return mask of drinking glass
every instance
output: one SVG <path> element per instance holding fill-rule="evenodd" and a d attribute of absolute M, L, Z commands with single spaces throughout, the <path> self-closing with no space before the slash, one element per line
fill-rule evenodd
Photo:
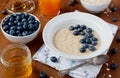
<path fill-rule="evenodd" d="M 48 18 L 51 18 L 59 14 L 60 12 L 61 0 L 38 0 L 39 4 L 40 10 L 41 15 Z"/>
<path fill-rule="evenodd" d="M 13 0 L 9 2 L 7 8 L 8 12 L 12 13 L 19 12 L 33 12 L 35 9 L 35 4 L 34 0 Z"/>
<path fill-rule="evenodd" d="M 31 53 L 29 49 L 25 44 L 15 43 L 16 44 L 11 44 L 4 48 L 1 52 L 1 58 L 0 58 L 2 65 L 5 78 L 27 78 L 31 75 L 32 71 L 31 55 Z"/>

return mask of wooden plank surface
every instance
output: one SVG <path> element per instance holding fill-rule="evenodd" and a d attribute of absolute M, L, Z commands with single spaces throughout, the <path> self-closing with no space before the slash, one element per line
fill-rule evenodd
<path fill-rule="evenodd" d="M 120 69 L 120 42 L 119 42 L 116 40 L 117 38 L 120 34 L 120 30 L 118 30 L 117 35 L 116 35 L 112 44 L 108 53 L 109 57 L 110 55 L 110 60 L 109 58 L 108 64 L 110 64 L 114 62 L 115 63 L 118 65 L 118 68 L 114 70 L 105 70 L 109 67 L 106 67 L 106 65 L 103 66 L 100 72 L 100 73 L 97 78 L 109 78 L 110 74 L 112 77 L 113 78 L 120 78 L 120 73 L 119 75 Z M 30 49 L 32 53 L 33 56 L 35 53 L 43 43 L 42 36 L 42 31 L 44 27 L 44 25 L 51 19 L 47 19 L 40 16 L 40 11 L 37 1 L 36 2 L 36 10 L 32 13 L 35 15 L 40 19 L 42 26 L 40 32 L 37 37 L 36 39 L 35 39 L 31 42 L 26 45 L 30 48 Z M 63 76 L 60 76 L 58 75 L 56 70 L 48 66 L 41 63 L 39 63 L 35 61 L 33 61 L 33 72 L 30 78 L 39 78 L 39 72 L 43 71 L 44 72 L 48 75 L 48 78 L 52 77 L 55 78 L 72 78 L 67 75 Z M 104 14 L 104 12 L 101 13 L 96 15 L 105 20 L 105 21 L 116 25 L 120 28 L 120 15 L 119 17 L 120 13 L 120 4 L 119 6 L 120 0 L 112 0 L 111 6 L 112 5 L 114 4 L 118 9 L 116 12 L 105 15 L 107 14 Z M 62 13 L 71 12 L 77 9 L 83 12 L 87 12 L 90 13 L 82 7 L 80 3 L 79 3 L 74 6 L 68 6 L 68 2 L 70 2 L 70 0 L 62 0 L 61 9 L 61 15 Z M 6 46 L 9 44 L 11 44 L 11 42 L 10 42 L 5 38 L 1 32 L 1 29 L 0 31 L 0 51 Z M 0 12 L 4 9 L 6 9 L 6 5 L 10 2 L 8 1 L 13 1 L 11 0 L 0 0 Z M 117 48 L 118 52 L 117 53 L 113 55 L 114 54 L 110 54 L 110 50 L 113 48 Z M 0 63 L 0 78 L 4 78 L 4 76 L 2 72 L 2 68 Z M 118 21 L 117 22 L 113 22 L 110 20 L 114 17 L 117 17 L 118 19 Z M 0 13 L 0 23 L 1 21 L 6 15 L 4 15 Z"/>

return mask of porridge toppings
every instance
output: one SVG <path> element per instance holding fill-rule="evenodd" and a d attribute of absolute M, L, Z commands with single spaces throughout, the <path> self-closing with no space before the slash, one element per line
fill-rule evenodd
<path fill-rule="evenodd" d="M 96 49 L 96 47 L 95 47 L 98 43 L 98 39 L 96 38 L 92 32 L 93 32 L 93 29 L 91 28 L 87 28 L 87 26 L 85 25 L 81 25 L 77 24 L 79 25 L 71 26 L 68 28 L 70 29 L 68 30 L 73 31 L 73 35 L 75 36 L 79 35 L 83 36 L 82 40 L 81 38 L 79 42 L 81 43 L 79 44 L 83 44 L 81 48 L 80 49 L 81 54 L 82 53 L 86 51 L 86 49 L 89 49 L 91 51 L 95 51 Z"/>
<path fill-rule="evenodd" d="M 53 40 L 56 48 L 62 52 L 67 53 L 65 54 L 75 55 L 88 54 L 95 51 L 95 50 L 99 50 L 97 49 L 99 48 L 101 44 L 100 45 L 101 40 L 100 37 L 97 32 L 92 29 L 92 28 L 85 26 L 87 25 L 82 25 L 79 24 L 72 26 L 67 26 L 60 29 L 55 33 L 54 38 Z"/>

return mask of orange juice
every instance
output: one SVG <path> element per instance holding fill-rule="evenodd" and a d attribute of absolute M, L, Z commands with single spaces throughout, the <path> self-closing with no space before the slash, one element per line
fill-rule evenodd
<path fill-rule="evenodd" d="M 60 10 L 61 0 L 37 0 L 39 1 L 40 11 L 43 16 L 49 17 L 53 17 L 57 15 L 58 13 L 59 15 Z"/>

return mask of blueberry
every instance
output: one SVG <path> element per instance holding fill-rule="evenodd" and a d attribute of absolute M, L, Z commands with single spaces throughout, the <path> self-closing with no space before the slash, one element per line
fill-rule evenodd
<path fill-rule="evenodd" d="M 17 25 L 20 26 L 21 24 L 21 22 L 18 22 Z"/>
<path fill-rule="evenodd" d="M 81 27 L 78 23 L 76 26 L 75 24 L 75 29 L 77 29 Z"/>
<path fill-rule="evenodd" d="M 72 0 L 73 3 L 76 4 L 78 3 L 77 0 Z"/>
<path fill-rule="evenodd" d="M 118 67 L 117 64 L 113 63 L 111 64 L 110 65 L 110 69 L 116 69 Z"/>
<path fill-rule="evenodd" d="M 40 72 L 40 78 L 47 78 L 47 74 L 43 72 Z"/>
<path fill-rule="evenodd" d="M 118 36 L 117 41 L 120 41 L 120 36 Z"/>
<path fill-rule="evenodd" d="M 58 59 L 54 56 L 53 55 L 50 59 L 51 61 L 55 63 L 56 62 L 58 62 Z"/>
<path fill-rule="evenodd" d="M 24 30 L 27 30 L 28 29 L 28 25 L 24 24 L 23 27 Z"/>
<path fill-rule="evenodd" d="M 34 30 L 34 28 L 33 24 L 29 24 L 28 26 L 29 30 Z"/>
<path fill-rule="evenodd" d="M 23 36 L 27 36 L 28 35 L 28 31 L 23 31 L 22 34 Z"/>
<path fill-rule="evenodd" d="M 21 30 L 19 31 L 23 30 L 23 27 L 22 26 L 17 26 L 17 30 Z"/>
<path fill-rule="evenodd" d="M 117 18 L 113 17 L 112 20 L 113 22 L 117 22 L 119 20 Z"/>
<path fill-rule="evenodd" d="M 91 40 L 88 38 L 86 40 L 85 38 L 85 42 L 88 44 L 91 44 Z"/>
<path fill-rule="evenodd" d="M 84 48 L 88 48 L 90 46 L 86 43 L 84 44 L 83 45 Z"/>
<path fill-rule="evenodd" d="M 17 15 L 16 18 L 16 20 L 20 21 L 21 20 L 21 16 L 19 15 Z"/>
<path fill-rule="evenodd" d="M 14 22 L 8 22 L 9 27 L 10 26 L 13 26 L 14 24 Z"/>
<path fill-rule="evenodd" d="M 73 1 L 69 2 L 68 6 L 69 5 L 70 6 L 74 6 L 75 4 Z"/>
<path fill-rule="evenodd" d="M 30 20 L 34 20 L 36 19 L 32 16 L 29 16 L 28 18 L 28 22 Z"/>
<path fill-rule="evenodd" d="M 70 31 L 74 30 L 74 26 L 70 26 L 69 29 Z"/>
<path fill-rule="evenodd" d="M 18 28 L 16 26 L 12 26 L 11 25 L 10 30 L 16 30 Z"/>
<path fill-rule="evenodd" d="M 113 12 L 117 11 L 117 7 L 113 6 L 111 9 L 112 13 Z"/>
<path fill-rule="evenodd" d="M 83 36 L 84 34 L 85 36 L 85 32 L 80 32 L 79 34 Z"/>
<path fill-rule="evenodd" d="M 94 37 L 91 39 L 94 41 L 98 41 L 98 39 Z"/>
<path fill-rule="evenodd" d="M 88 33 L 87 35 L 89 38 L 93 37 L 93 34 L 92 33 Z"/>
<path fill-rule="evenodd" d="M 8 25 L 8 23 L 4 21 L 3 20 L 2 26 L 7 25 Z"/>
<path fill-rule="evenodd" d="M 87 28 L 86 25 L 81 25 L 82 29 L 86 29 Z"/>
<path fill-rule="evenodd" d="M 82 53 L 86 51 L 86 50 L 83 46 L 81 49 L 80 47 L 80 52 L 82 52 Z"/>
<path fill-rule="evenodd" d="M 77 30 L 78 32 L 82 32 L 84 30 L 82 28 L 78 28 Z"/>
<path fill-rule="evenodd" d="M 34 23 L 36 26 L 39 26 L 39 21 L 37 20 L 35 20 Z"/>
<path fill-rule="evenodd" d="M 97 49 L 93 46 L 89 46 L 89 50 L 91 51 L 95 51 Z"/>
<path fill-rule="evenodd" d="M 16 36 L 22 36 L 22 34 L 20 33 Z"/>
<path fill-rule="evenodd" d="M 25 13 L 25 18 L 28 18 L 29 16 L 29 14 L 27 13 Z"/>
<path fill-rule="evenodd" d="M 16 31 L 17 34 L 21 34 L 21 31 L 19 30 Z"/>
<path fill-rule="evenodd" d="M 22 18 L 22 22 L 26 22 L 28 20 L 24 18 L 23 20 Z"/>
<path fill-rule="evenodd" d="M 22 14 L 21 12 L 21 18 L 24 19 L 25 17 L 24 13 Z"/>
<path fill-rule="evenodd" d="M 9 26 L 7 25 L 6 25 L 2 27 L 4 31 L 9 30 Z"/>
<path fill-rule="evenodd" d="M 33 33 L 34 32 L 30 31 L 28 33 L 29 35 Z"/>
<path fill-rule="evenodd" d="M 8 14 L 7 10 L 2 10 L 2 14 L 6 15 L 7 14 Z"/>
<path fill-rule="evenodd" d="M 75 35 L 79 35 L 79 31 L 75 31 L 74 30 L 73 35 L 77 36 Z"/>
<path fill-rule="evenodd" d="M 31 20 L 27 22 L 30 24 L 34 24 L 34 22 L 35 21 Z"/>
<path fill-rule="evenodd" d="M 16 20 L 13 22 L 15 26 L 16 25 L 17 25 L 18 22 Z"/>
<path fill-rule="evenodd" d="M 4 31 L 8 34 L 9 34 L 9 30 Z"/>
<path fill-rule="evenodd" d="M 82 38 L 84 39 L 88 39 L 89 37 L 87 35 Z"/>
<path fill-rule="evenodd" d="M 9 18 L 10 19 L 8 16 L 7 18 L 5 18 L 3 22 L 9 22 Z"/>
<path fill-rule="evenodd" d="M 80 43 L 84 44 L 86 42 L 84 41 L 86 40 L 82 39 L 81 38 Z"/>
<path fill-rule="evenodd" d="M 117 52 L 117 48 L 112 48 L 110 52 L 112 54 L 116 54 Z"/>
<path fill-rule="evenodd" d="M 16 34 L 17 33 L 13 30 L 10 30 L 9 33 L 10 35 L 15 36 Z"/>
<path fill-rule="evenodd" d="M 91 44 L 95 46 L 97 45 L 97 41 L 92 41 Z"/>
<path fill-rule="evenodd" d="M 92 33 L 92 29 L 91 28 L 87 28 L 86 31 L 88 33 Z"/>
<path fill-rule="evenodd" d="M 11 21 L 9 22 L 14 22 L 15 19 L 12 15 L 9 20 Z"/>

